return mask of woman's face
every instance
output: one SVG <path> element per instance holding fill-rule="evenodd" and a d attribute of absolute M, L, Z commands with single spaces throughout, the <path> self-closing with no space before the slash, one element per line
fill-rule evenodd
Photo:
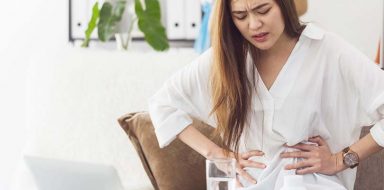
<path fill-rule="evenodd" d="M 242 35 L 246 39 L 257 48 L 261 50 L 267 50 L 274 46 L 277 41 L 279 40 L 282 35 L 285 35 L 284 30 L 285 26 L 281 10 L 277 3 L 273 0 L 231 0 L 231 13 L 234 23 Z"/>

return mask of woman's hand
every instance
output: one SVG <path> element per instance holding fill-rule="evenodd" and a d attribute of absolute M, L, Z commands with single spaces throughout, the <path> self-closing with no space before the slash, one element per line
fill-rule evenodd
<path fill-rule="evenodd" d="M 296 169 L 296 174 L 302 174 L 319 173 L 329 175 L 334 175 L 337 171 L 337 160 L 336 155 L 332 154 L 329 147 L 324 139 L 319 136 L 309 138 L 309 142 L 317 143 L 315 144 L 306 144 L 300 143 L 293 146 L 286 146 L 292 148 L 299 149 L 299 151 L 282 153 L 281 156 L 283 158 L 304 158 L 304 160 L 293 164 L 286 165 L 285 169 L 289 170 Z"/>
<path fill-rule="evenodd" d="M 238 155 L 238 159 L 236 165 L 236 172 L 238 176 L 237 177 L 236 183 L 237 187 L 243 187 L 239 181 L 238 175 L 239 176 L 240 176 L 251 183 L 252 183 L 256 184 L 257 182 L 249 173 L 244 170 L 245 167 L 258 168 L 264 169 L 267 166 L 263 163 L 257 162 L 250 160 L 249 159 L 254 156 L 262 156 L 265 154 L 264 153 L 258 150 L 247 151 L 249 152 L 239 153 Z M 216 158 L 223 158 L 225 157 L 223 153 L 219 153 L 219 155 L 215 155 Z M 229 155 L 230 158 L 235 158 L 235 153 L 231 152 Z"/>

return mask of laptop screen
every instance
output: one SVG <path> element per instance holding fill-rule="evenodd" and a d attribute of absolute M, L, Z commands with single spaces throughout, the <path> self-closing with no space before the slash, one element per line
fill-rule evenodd
<path fill-rule="evenodd" d="M 108 165 L 88 163 L 44 158 L 29 156 L 24 157 L 26 163 L 33 175 L 39 190 L 110 190 L 123 190 L 119 177 L 115 168 Z"/>

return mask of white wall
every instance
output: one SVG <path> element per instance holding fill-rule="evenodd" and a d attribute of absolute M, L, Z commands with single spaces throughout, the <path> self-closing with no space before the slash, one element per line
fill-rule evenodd
<path fill-rule="evenodd" d="M 0 156 L 0 190 L 9 188 L 12 175 L 15 170 L 23 148 L 25 144 L 26 132 L 25 124 L 26 116 L 25 102 L 26 86 L 26 70 L 28 66 L 28 59 L 35 51 L 45 47 L 49 47 L 56 48 L 60 46 L 66 45 L 67 33 L 67 0 L 56 0 L 52 1 L 46 0 L 37 0 L 31 1 L 27 0 L 9 1 L 2 1 L 0 8 L 1 27 L 0 28 L 0 96 Z"/>
<path fill-rule="evenodd" d="M 375 59 L 378 43 L 382 35 L 381 33 L 383 25 L 383 0 L 308 0 L 308 11 L 302 18 L 303 21 L 308 22 L 313 22 L 317 23 L 329 31 L 337 33 L 354 45 L 370 58 Z"/>
<path fill-rule="evenodd" d="M 11 0 L 7 1 L 3 1 L 0 10 L 1 25 L 0 34 L 0 112 L 1 116 L 0 133 L 0 148 L 1 152 L 0 163 L 0 190 L 9 188 L 11 176 L 16 167 L 19 158 L 22 153 L 22 149 L 26 142 L 26 132 L 25 122 L 26 118 L 25 99 L 26 83 L 25 78 L 28 65 L 28 60 L 30 56 L 44 48 L 59 48 L 67 45 L 67 0 L 36 0 L 32 1 L 26 0 L 22 0 L 14 1 Z M 307 21 L 316 21 L 326 28 L 339 34 L 356 46 L 368 56 L 373 58 L 375 54 L 377 42 L 379 38 L 382 25 L 382 10 L 383 4 L 382 0 L 309 0 L 309 13 L 302 18 Z"/>

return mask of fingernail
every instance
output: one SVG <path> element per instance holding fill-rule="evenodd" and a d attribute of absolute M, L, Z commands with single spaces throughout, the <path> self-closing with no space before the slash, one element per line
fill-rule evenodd
<path fill-rule="evenodd" d="M 264 168 L 268 167 L 264 164 L 263 167 Z"/>
<path fill-rule="evenodd" d="M 251 181 L 255 184 L 258 182 L 255 180 Z"/>

